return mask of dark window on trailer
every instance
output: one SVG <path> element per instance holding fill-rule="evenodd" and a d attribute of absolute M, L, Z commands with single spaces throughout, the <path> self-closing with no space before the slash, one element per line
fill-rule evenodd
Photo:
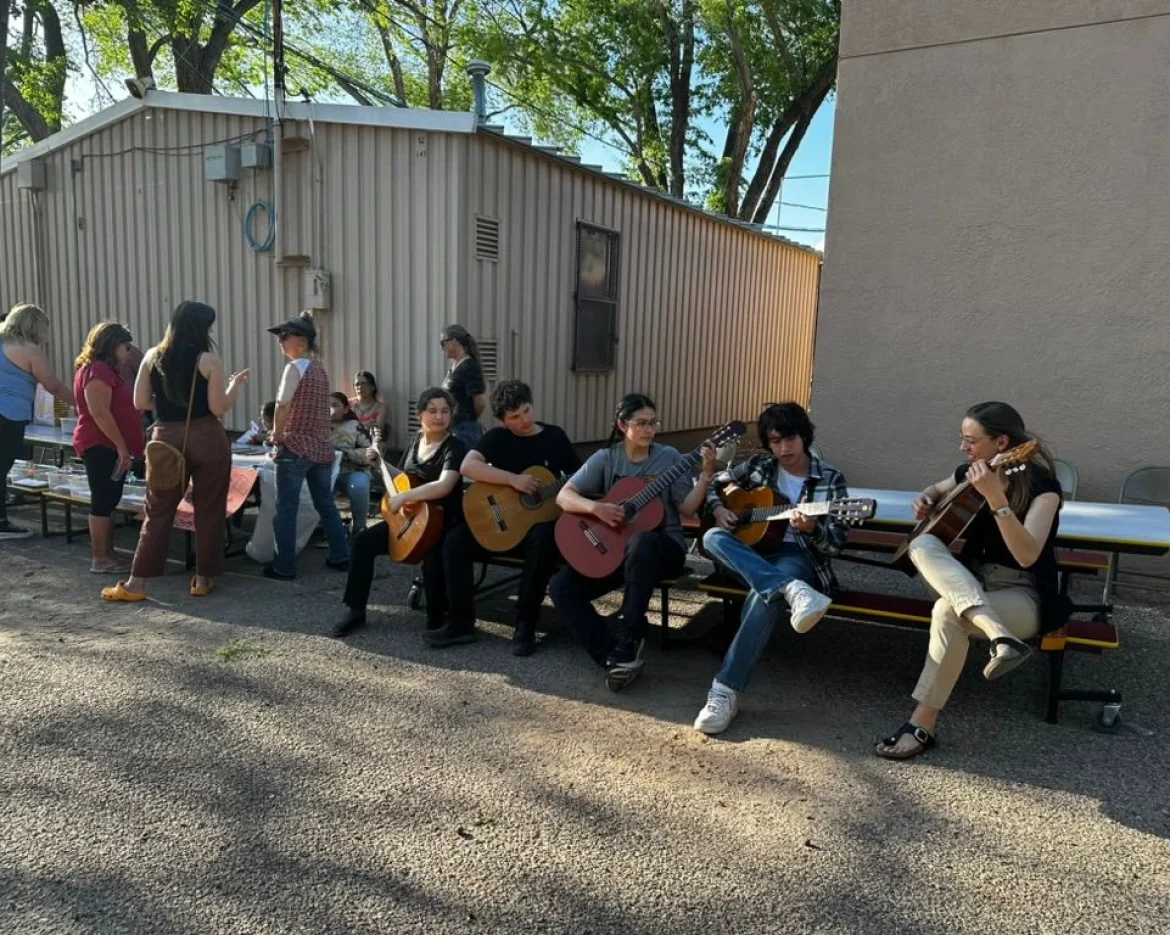
<path fill-rule="evenodd" d="M 577 238 L 577 283 L 575 297 L 575 317 L 572 367 L 577 372 L 601 372 L 613 370 L 615 366 L 617 337 L 617 314 L 620 267 L 620 233 L 578 221 Z"/>

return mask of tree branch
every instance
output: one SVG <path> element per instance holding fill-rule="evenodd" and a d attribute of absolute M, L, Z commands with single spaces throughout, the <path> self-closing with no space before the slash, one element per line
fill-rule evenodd
<path fill-rule="evenodd" d="M 402 64 L 394 48 L 388 28 L 381 23 L 377 23 L 376 27 L 380 37 L 384 53 L 393 78 L 396 96 L 403 104 L 407 104 L 405 79 Z"/>
<path fill-rule="evenodd" d="M 20 90 L 5 76 L 2 80 L 3 94 L 5 103 L 30 138 L 35 142 L 42 140 L 49 136 L 51 131 L 43 116 L 25 100 Z"/>

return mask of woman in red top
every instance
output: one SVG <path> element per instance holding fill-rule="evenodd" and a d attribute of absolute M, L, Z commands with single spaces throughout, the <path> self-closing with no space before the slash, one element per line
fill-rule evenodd
<path fill-rule="evenodd" d="M 125 474 L 133 462 L 143 457 L 145 443 L 140 414 L 135 407 L 132 390 L 118 373 L 130 354 L 132 336 L 124 326 L 115 322 L 103 322 L 92 328 L 75 363 L 74 393 L 79 418 L 73 436 L 73 447 L 85 464 L 91 495 L 89 526 L 92 554 L 91 573 L 125 573 L 130 566 L 115 555 L 112 542 L 112 514 L 122 497 Z"/>

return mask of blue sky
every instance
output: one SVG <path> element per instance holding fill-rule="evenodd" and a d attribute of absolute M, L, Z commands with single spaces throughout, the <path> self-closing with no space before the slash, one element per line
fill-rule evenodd
<path fill-rule="evenodd" d="M 827 205 L 835 107 L 835 96 L 831 95 L 824 103 L 814 118 L 791 164 L 778 202 L 784 202 L 774 206 L 767 223 L 787 228 L 774 231 L 792 240 L 823 249 Z M 587 139 L 580 151 L 584 162 L 604 165 L 607 170 L 619 171 L 622 167 L 621 153 L 603 145 Z M 708 120 L 702 126 L 712 138 L 721 142 L 725 131 L 721 124 Z M 791 228 L 810 228 L 819 230 L 803 231 Z M 807 205 L 811 208 L 801 208 L 794 205 Z"/>

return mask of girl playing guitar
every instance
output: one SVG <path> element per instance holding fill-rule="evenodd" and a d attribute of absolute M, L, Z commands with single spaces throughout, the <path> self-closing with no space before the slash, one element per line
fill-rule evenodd
<path fill-rule="evenodd" d="M 957 559 L 936 535 L 922 534 L 910 542 L 909 557 L 929 587 L 939 596 L 934 606 L 927 658 L 913 696 L 918 703 L 909 719 L 895 734 L 877 743 L 876 755 L 890 759 L 909 759 L 934 746 L 937 717 L 950 696 L 964 665 L 970 636 L 990 640 L 990 658 L 983 670 L 984 678 L 997 679 L 1017 667 L 1031 654 L 1024 641 L 1063 625 L 1069 617 L 1070 601 L 1060 594 L 1054 545 L 1063 495 L 1048 451 L 1042 444 L 1024 470 L 1006 476 L 987 464 L 1000 453 L 1034 440 L 1026 431 L 1023 420 L 1014 408 L 1002 402 L 986 402 L 971 407 L 962 422 L 960 448 L 968 460 L 951 475 L 926 489 L 913 501 L 915 518 L 926 519 L 939 501 L 963 482 L 969 482 L 987 502 L 967 528 L 964 548 Z"/>

